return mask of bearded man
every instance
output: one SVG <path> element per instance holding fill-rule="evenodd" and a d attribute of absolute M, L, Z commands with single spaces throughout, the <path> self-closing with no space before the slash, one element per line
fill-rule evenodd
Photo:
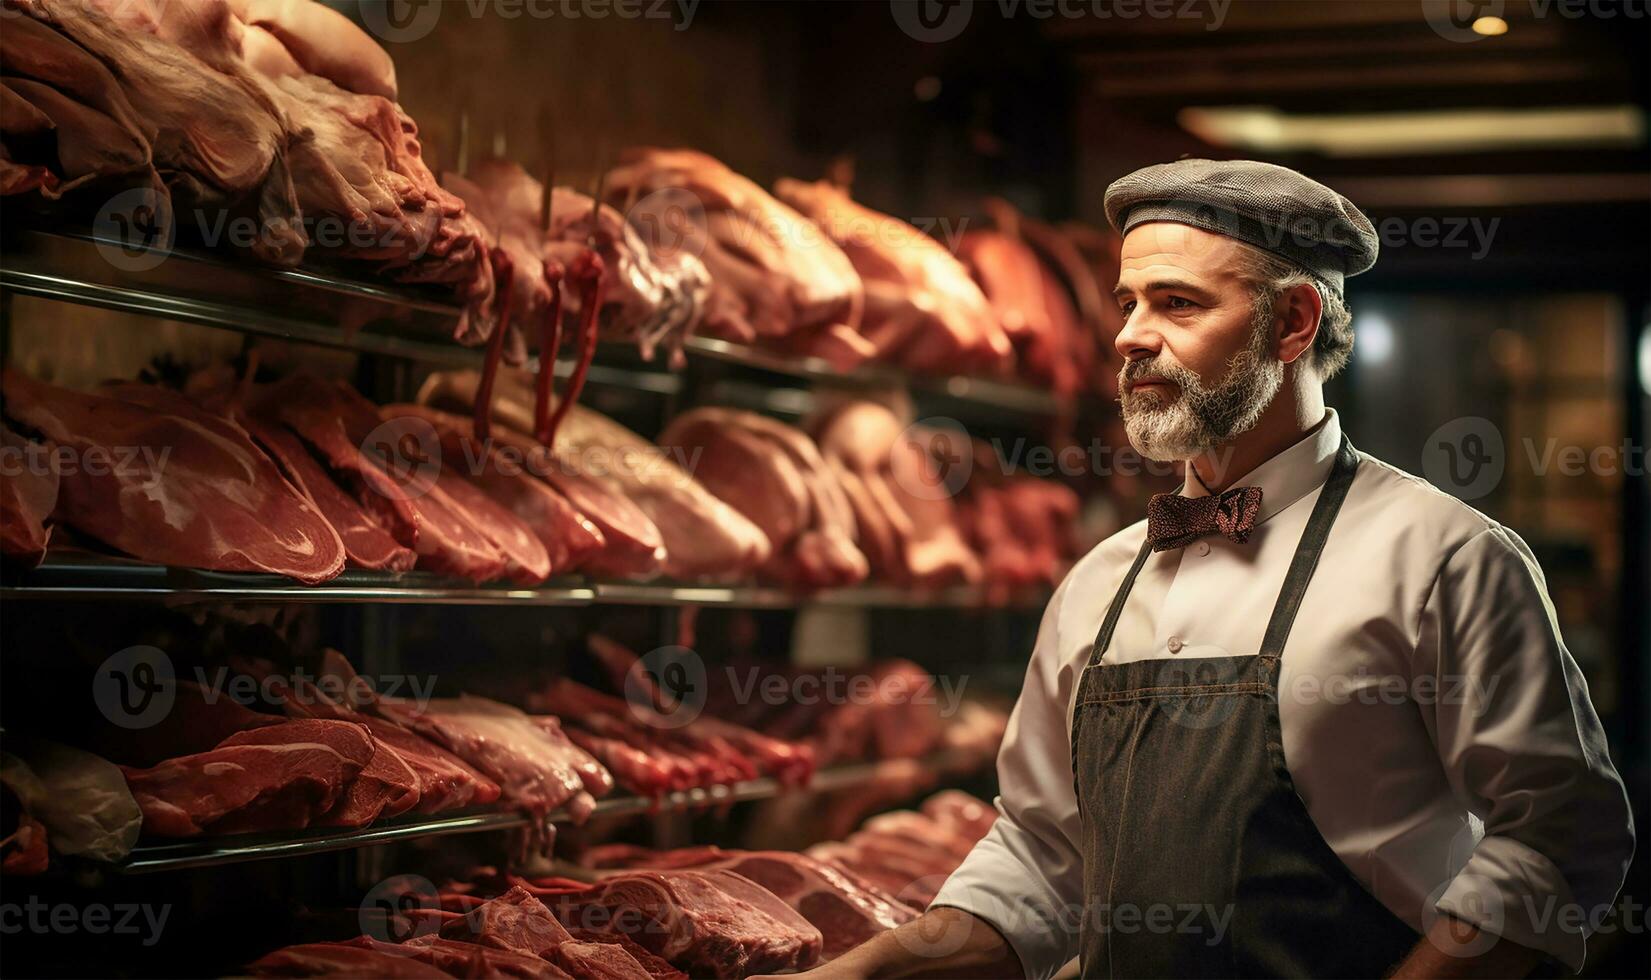
<path fill-rule="evenodd" d="M 1122 314 L 1120 398 L 1129 441 L 1147 458 L 1185 462 L 1183 490 L 1153 498 L 1146 519 L 1104 541 L 1076 565 L 1050 601 L 999 759 L 999 818 L 919 920 L 883 935 L 816 971 L 815 977 L 1052 976 L 1076 955 L 1083 975 L 1117 977 L 1517 977 L 1548 961 L 1580 970 L 1587 934 L 1617 895 L 1634 845 L 1629 806 L 1581 673 L 1564 645 L 1537 561 L 1514 532 L 1417 478 L 1354 449 L 1321 391 L 1354 347 L 1343 281 L 1375 264 L 1378 242 L 1370 221 L 1346 198 L 1294 171 L 1260 162 L 1185 160 L 1140 170 L 1112 184 L 1104 198 L 1108 218 L 1124 236 L 1116 295 Z"/>

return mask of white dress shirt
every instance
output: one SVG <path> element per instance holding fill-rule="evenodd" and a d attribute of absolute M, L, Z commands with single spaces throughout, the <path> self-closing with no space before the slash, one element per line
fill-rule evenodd
<path fill-rule="evenodd" d="M 1288 769 L 1308 812 L 1325 840 L 1373 895 L 1419 932 L 1442 910 L 1581 969 L 1587 927 L 1577 927 L 1577 906 L 1594 925 L 1616 896 L 1634 846 L 1630 809 L 1579 668 L 1564 646 L 1540 567 L 1518 535 L 1424 481 L 1361 453 L 1361 462 L 1281 656 L 1279 714 Z M 940 891 L 934 904 L 959 907 L 990 922 L 1009 939 L 1030 977 L 1049 977 L 1076 954 L 1076 916 L 1084 900 L 1070 737 L 1075 690 L 1107 607 L 1143 543 L 1145 520 L 1103 541 L 1073 567 L 1044 612 L 1033 656 L 998 759 L 1000 819 Z M 1306 437 L 1234 482 L 1264 490 L 1258 525 L 1246 545 L 1217 536 L 1147 557 L 1102 662 L 1254 654 L 1258 649 L 1286 571 L 1339 445 L 1341 429 L 1334 410 Z M 1185 496 L 1208 492 L 1189 476 Z"/>

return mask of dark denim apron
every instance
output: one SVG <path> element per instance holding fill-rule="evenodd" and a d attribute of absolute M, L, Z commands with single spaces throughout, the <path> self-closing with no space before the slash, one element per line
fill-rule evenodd
<path fill-rule="evenodd" d="M 1310 578 L 1359 462 L 1346 436 L 1302 536 L 1257 654 L 1179 660 L 1158 658 L 1118 664 L 1101 664 L 1129 592 L 1151 549 L 1145 542 L 1108 610 L 1080 684 L 1072 731 L 1075 788 L 1081 815 L 1086 907 L 1081 933 L 1081 966 L 1085 977 L 1379 977 L 1391 970 L 1419 940 L 1419 935 L 1371 895 L 1322 838 L 1294 787 L 1284 759 L 1277 702 L 1280 656 Z"/>

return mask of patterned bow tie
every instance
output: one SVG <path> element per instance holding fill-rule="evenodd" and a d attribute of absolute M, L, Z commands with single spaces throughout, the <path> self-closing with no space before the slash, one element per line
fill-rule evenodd
<path fill-rule="evenodd" d="M 1238 543 L 1246 542 L 1256 523 L 1262 499 L 1262 488 L 1253 486 L 1228 489 L 1220 494 L 1188 498 L 1175 493 L 1158 493 L 1149 500 L 1147 536 L 1154 552 L 1180 548 L 1206 535 L 1218 533 Z"/>

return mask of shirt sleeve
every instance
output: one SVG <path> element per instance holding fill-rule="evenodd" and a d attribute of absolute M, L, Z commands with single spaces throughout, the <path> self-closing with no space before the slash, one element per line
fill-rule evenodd
<path fill-rule="evenodd" d="M 1076 954 L 1083 895 L 1081 854 L 1074 836 L 1079 823 L 1070 759 L 1069 708 L 1074 688 L 1073 667 L 1062 663 L 1058 615 L 1065 591 L 1064 583 L 1046 607 L 1021 694 L 1010 716 L 998 761 L 999 796 L 995 803 L 1000 817 L 941 889 L 931 906 L 956 907 L 992 924 L 1014 948 L 1027 978 L 1050 978 Z"/>
<path fill-rule="evenodd" d="M 1609 758 L 1606 740 L 1579 667 L 1564 646 L 1542 572 L 1524 542 L 1503 527 L 1489 527 L 1464 543 L 1444 564 L 1421 614 L 1416 671 L 1437 676 L 1439 695 L 1425 716 L 1453 790 L 1484 826 L 1484 835 L 1461 870 L 1446 886 L 1434 907 L 1488 931 L 1545 953 L 1579 971 L 1583 963 L 1586 938 L 1610 906 L 1623 882 L 1634 844 L 1632 818 L 1623 785 Z"/>

